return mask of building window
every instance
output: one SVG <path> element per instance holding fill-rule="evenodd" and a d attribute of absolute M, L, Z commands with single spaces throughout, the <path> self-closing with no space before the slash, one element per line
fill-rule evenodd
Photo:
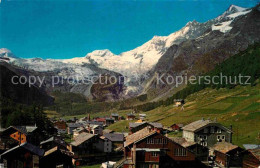
<path fill-rule="evenodd" d="M 208 133 L 208 128 L 204 128 L 204 133 Z"/>
<path fill-rule="evenodd" d="M 215 127 L 213 126 L 211 126 L 210 131 L 210 133 L 215 133 Z"/>
<path fill-rule="evenodd" d="M 218 135 L 217 137 L 217 141 L 220 142 L 225 141 L 225 135 Z"/>
<path fill-rule="evenodd" d="M 174 155 L 177 156 L 187 156 L 187 150 L 184 148 L 178 148 L 174 150 Z"/>
<path fill-rule="evenodd" d="M 163 139 L 163 144 L 167 144 L 167 139 Z"/>
<path fill-rule="evenodd" d="M 221 133 L 221 129 L 219 127 L 217 130 L 217 133 Z"/>
<path fill-rule="evenodd" d="M 207 146 L 207 142 L 203 141 L 205 142 L 200 142 L 200 145 L 205 146 Z"/>
<path fill-rule="evenodd" d="M 152 152 L 152 156 L 155 157 L 159 156 L 158 155 L 158 153 L 156 152 Z"/>

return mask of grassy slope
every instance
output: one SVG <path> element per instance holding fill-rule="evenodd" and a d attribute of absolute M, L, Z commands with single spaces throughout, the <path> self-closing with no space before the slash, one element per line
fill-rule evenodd
<path fill-rule="evenodd" d="M 233 143 L 241 146 L 246 143 L 260 143 L 260 138 L 257 139 L 258 135 L 260 132 L 260 82 L 255 86 L 238 86 L 233 89 L 212 89 L 208 88 L 201 91 L 193 94 L 187 97 L 184 111 L 181 111 L 180 107 L 174 107 L 173 105 L 167 106 L 162 106 L 150 111 L 146 112 L 148 121 L 154 121 L 161 122 L 164 126 L 169 126 L 174 123 L 180 123 L 187 124 L 194 121 L 198 120 L 202 118 L 208 118 L 213 119 L 217 118 L 217 121 L 223 124 L 228 127 L 232 124 L 234 133 L 233 138 Z M 128 131 L 128 125 L 129 121 L 120 121 L 108 127 L 108 128 L 119 132 L 124 131 Z M 115 110 L 111 110 L 111 111 L 99 113 L 91 114 L 91 117 L 102 116 L 110 115 L 112 112 L 116 112 Z M 126 110 L 124 111 L 117 111 L 120 115 L 124 116 L 132 110 Z M 82 117 L 87 116 L 87 114 L 75 116 L 79 118 Z M 68 116 L 64 118 L 71 118 L 74 116 Z"/>
<path fill-rule="evenodd" d="M 217 118 L 217 121 L 228 127 L 232 124 L 234 133 L 233 138 L 233 143 L 241 146 L 246 143 L 260 143 L 258 136 L 260 132 L 260 83 L 256 86 L 238 86 L 233 89 L 221 89 L 217 90 L 208 88 L 187 97 L 184 111 L 181 111 L 180 107 L 174 107 L 173 105 L 167 106 L 162 106 L 150 111 L 146 112 L 147 116 L 147 120 L 161 122 L 164 126 L 169 126 L 174 123 L 180 123 L 187 124 L 202 118 L 208 118 L 213 119 Z M 127 130 L 128 121 L 122 121 L 117 123 L 110 126 L 109 128 L 118 131 Z"/>

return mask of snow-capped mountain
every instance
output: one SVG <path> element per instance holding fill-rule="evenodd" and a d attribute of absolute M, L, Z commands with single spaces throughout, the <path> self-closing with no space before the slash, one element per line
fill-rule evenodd
<path fill-rule="evenodd" d="M 229 26 L 234 19 L 239 16 L 244 15 L 251 11 L 250 9 L 239 7 L 232 4 L 224 13 L 215 19 L 210 20 L 204 23 L 200 23 L 196 21 L 188 22 L 182 29 L 167 36 L 155 36 L 150 40 L 141 46 L 129 51 L 122 53 L 118 55 L 113 54 L 110 50 L 96 50 L 91 53 L 87 54 L 85 58 L 74 58 L 69 60 L 65 60 L 62 62 L 83 63 L 91 63 L 96 65 L 99 67 L 111 70 L 122 74 L 126 76 L 134 76 L 138 75 L 145 73 L 153 68 L 160 58 L 166 51 L 168 48 L 174 44 L 179 44 L 184 41 L 188 39 L 194 39 L 202 35 L 209 29 L 218 30 L 224 33 L 230 30 L 233 28 Z"/>
<path fill-rule="evenodd" d="M 245 15 L 251 12 L 251 9 L 243 8 L 233 5 L 231 5 L 224 13 L 216 18 L 203 23 L 200 23 L 196 21 L 189 22 L 181 29 L 167 36 L 155 36 L 150 40 L 142 45 L 132 50 L 116 55 L 107 49 L 103 50 L 96 50 L 83 57 L 77 57 L 70 59 L 44 59 L 38 58 L 24 59 L 16 57 L 7 49 L 0 49 L 0 57 L 8 57 L 10 63 L 27 69 L 31 69 L 35 71 L 44 72 L 55 71 L 60 76 L 66 77 L 71 76 L 81 76 L 85 78 L 99 73 L 100 69 L 104 69 L 124 75 L 128 77 L 133 77 L 138 78 L 155 67 L 159 60 L 173 44 L 178 45 L 188 40 L 203 38 L 213 31 L 218 31 L 225 34 L 232 30 L 232 23 L 240 16 Z M 134 82 L 129 79 L 126 84 L 129 88 L 125 91 L 128 95 L 130 89 L 135 92 L 139 92 L 141 86 Z M 91 68 L 93 66 L 100 68 L 99 70 Z"/>

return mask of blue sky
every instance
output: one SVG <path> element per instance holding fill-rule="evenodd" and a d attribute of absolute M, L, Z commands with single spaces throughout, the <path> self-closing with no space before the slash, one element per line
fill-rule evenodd
<path fill-rule="evenodd" d="M 181 28 L 189 21 L 196 20 L 200 22 L 204 22 L 221 14 L 232 4 L 244 7 L 250 7 L 255 6 L 258 0 L 174 0 L 133 1 L 127 0 L 122 1 L 118 0 L 114 1 L 108 0 L 87 1 L 71 0 L 52 0 L 54 1 L 32 0 L 27 1 L 19 0 L 2 0 L 0 7 L 0 48 L 9 48 L 16 56 L 26 58 L 38 57 L 45 58 L 64 58 L 81 57 L 94 50 L 99 49 L 108 49 L 116 54 L 133 49 L 141 45 L 156 35 L 165 36 Z"/>

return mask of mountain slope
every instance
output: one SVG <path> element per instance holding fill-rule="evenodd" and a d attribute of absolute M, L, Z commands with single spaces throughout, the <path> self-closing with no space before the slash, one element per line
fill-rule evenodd
<path fill-rule="evenodd" d="M 178 45 L 174 45 L 169 48 L 166 52 L 159 60 L 154 69 L 150 72 L 150 76 L 154 76 L 156 74 L 167 74 L 164 79 L 170 75 L 174 77 L 179 76 L 185 75 L 189 76 L 194 75 L 205 73 L 213 69 L 215 65 L 222 62 L 229 57 L 237 53 L 246 49 L 249 45 L 259 41 L 260 39 L 260 32 L 259 28 L 260 24 L 260 11 L 259 7 L 256 7 L 251 10 L 246 11 L 237 13 L 236 17 L 233 17 L 234 14 L 227 15 L 227 17 L 225 13 L 225 18 L 217 18 L 218 22 L 209 29 L 201 36 L 195 39 L 185 41 Z M 149 90 L 156 88 L 157 90 L 157 94 L 161 94 L 162 90 L 165 92 L 175 86 L 175 83 L 170 85 L 165 85 L 161 84 L 153 86 L 146 86 L 146 92 L 149 93 Z M 148 79 L 145 84 L 148 83 L 153 83 Z M 227 21 L 230 24 L 226 24 Z M 220 27 L 217 29 L 214 27 Z"/>
<path fill-rule="evenodd" d="M 16 83 L 18 84 L 13 84 L 12 81 L 12 77 L 15 76 L 19 77 L 20 76 L 16 69 L 5 63 L 0 63 L 0 98 L 9 99 L 17 103 L 28 104 L 38 103 L 41 104 L 46 105 L 50 105 L 54 102 L 54 98 L 48 95 L 44 90 L 40 88 L 36 85 L 29 86 L 28 82 L 26 82 L 24 78 L 21 82 L 26 84 Z"/>

